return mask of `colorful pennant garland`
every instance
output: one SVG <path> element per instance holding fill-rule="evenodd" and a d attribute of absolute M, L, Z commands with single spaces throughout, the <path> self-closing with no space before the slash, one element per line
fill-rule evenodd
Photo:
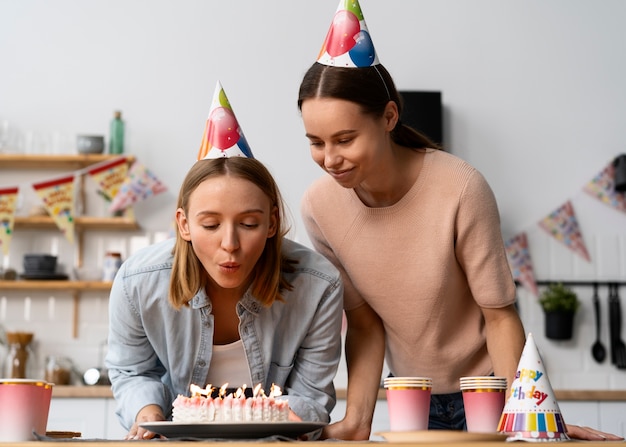
<path fill-rule="evenodd" d="M 17 200 L 19 189 L 18 187 L 12 187 L 0 189 L 0 246 L 4 255 L 8 255 L 11 238 L 13 231 L 15 211 L 16 210 Z"/>
<path fill-rule="evenodd" d="M 117 158 L 93 165 L 85 169 L 75 171 L 56 178 L 36 182 L 31 185 L 43 203 L 45 209 L 69 242 L 73 243 L 74 239 L 75 211 L 74 206 L 75 200 L 76 178 L 88 173 L 97 184 L 101 195 L 109 202 L 116 200 L 116 211 L 124 211 L 131 205 L 139 201 L 144 200 L 168 189 L 151 172 L 136 162 L 133 165 L 133 170 L 129 174 L 128 161 L 126 157 L 122 156 Z M 20 186 L 0 187 L 0 247 L 4 255 L 8 255 L 10 242 L 14 232 L 14 223 Z"/>
<path fill-rule="evenodd" d="M 128 169 L 128 162 L 126 157 L 121 157 L 110 162 L 93 167 L 87 171 L 98 185 L 102 194 L 106 200 L 111 201 L 117 194 L 121 186 L 127 177 Z"/>
<path fill-rule="evenodd" d="M 536 296 L 538 296 L 538 289 L 535 278 L 529 250 L 527 236 L 524 231 L 505 242 L 505 246 L 508 260 L 512 272 L 513 278 L 530 291 Z"/>
<path fill-rule="evenodd" d="M 114 198 L 109 209 L 112 213 L 126 209 L 133 204 L 158 194 L 167 190 L 166 186 L 150 171 L 146 167 L 136 161 L 131 168 L 127 177 Z"/>
<path fill-rule="evenodd" d="M 624 193 L 616 192 L 615 189 L 615 168 L 613 162 L 611 162 L 583 188 L 584 191 L 600 201 L 619 211 L 626 213 L 626 197 Z"/>
<path fill-rule="evenodd" d="M 74 240 L 74 174 L 56 179 L 33 184 L 33 187 L 38 195 L 42 200 L 45 208 L 58 227 L 71 244 Z"/>
<path fill-rule="evenodd" d="M 591 262 L 590 258 L 581 233 L 579 227 L 572 203 L 569 200 L 540 221 L 539 225 L 556 239 L 564 244 L 570 249 L 585 259 L 586 261 Z"/>

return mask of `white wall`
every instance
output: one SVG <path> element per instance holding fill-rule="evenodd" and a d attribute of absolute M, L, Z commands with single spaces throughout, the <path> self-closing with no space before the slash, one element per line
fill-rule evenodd
<path fill-rule="evenodd" d="M 392 73 L 400 90 L 442 90 L 445 109 L 445 135 L 449 150 L 472 163 L 487 177 L 499 201 L 505 238 L 527 230 L 540 278 L 597 277 L 626 278 L 625 216 L 582 195 L 580 188 L 624 149 L 623 120 L 626 115 L 626 30 L 623 25 L 626 3 L 620 0 L 361 0 L 361 4 L 379 57 Z M 137 218 L 148 233 L 167 231 L 179 183 L 196 156 L 215 83 L 221 80 L 255 156 L 267 164 L 279 182 L 295 220 L 295 238 L 307 243 L 299 217 L 299 200 L 306 186 L 322 172 L 312 162 L 295 102 L 300 79 L 319 51 L 336 7 L 337 0 L 294 1 L 140 0 L 0 0 L 0 117 L 22 132 L 107 134 L 113 110 L 122 109 L 127 125 L 127 151 L 133 154 L 171 188 L 169 192 L 136 206 Z M 603 387 L 624 387 L 624 373 L 608 365 L 592 365 L 588 354 L 592 333 L 590 292 L 582 289 L 585 311 L 579 316 L 580 332 L 575 341 L 560 347 L 545 341 L 546 348 L 562 361 L 553 362 L 559 386 L 587 388 L 595 385 L 582 373 L 593 370 Z M 537 221 L 571 197 L 591 251 L 594 263 L 588 265 L 535 229 Z M 93 362 L 97 345 L 106 334 L 105 296 L 102 303 L 95 299 L 80 305 L 86 316 L 80 341 L 66 340 L 66 345 L 78 350 L 91 347 Z M 540 332 L 542 317 L 532 296 L 521 293 L 522 313 L 528 328 Z M 25 314 L 10 301 L 3 318 Z M 88 327 L 92 312 L 98 312 L 98 325 Z M 19 269 L 20 258 L 10 260 Z"/>

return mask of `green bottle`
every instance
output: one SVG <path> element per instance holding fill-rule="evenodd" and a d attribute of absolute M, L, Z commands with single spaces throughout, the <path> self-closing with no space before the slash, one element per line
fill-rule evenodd
<path fill-rule="evenodd" d="M 121 117 L 121 111 L 114 111 L 114 117 L 111 122 L 110 127 L 109 154 L 122 154 L 124 151 L 124 123 Z"/>

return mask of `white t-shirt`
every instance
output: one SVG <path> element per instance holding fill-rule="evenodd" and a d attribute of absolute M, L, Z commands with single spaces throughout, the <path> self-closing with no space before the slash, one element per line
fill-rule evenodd
<path fill-rule="evenodd" d="M 242 340 L 224 345 L 213 345 L 213 349 L 212 358 L 207 377 L 207 382 L 218 388 L 227 383 L 229 388 L 238 388 L 245 384 L 249 387 L 255 386 L 251 382 L 251 376 Z"/>

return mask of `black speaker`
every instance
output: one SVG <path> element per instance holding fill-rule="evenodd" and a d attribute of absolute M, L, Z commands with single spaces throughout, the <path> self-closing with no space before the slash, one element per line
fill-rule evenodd
<path fill-rule="evenodd" d="M 614 188 L 616 192 L 626 192 L 626 154 L 621 154 L 615 158 L 613 164 L 614 168 Z"/>
<path fill-rule="evenodd" d="M 399 91 L 403 101 L 403 111 L 401 117 L 402 122 L 419 131 L 427 136 L 436 143 L 443 144 L 443 117 L 442 96 L 441 92 L 435 91 Z"/>

